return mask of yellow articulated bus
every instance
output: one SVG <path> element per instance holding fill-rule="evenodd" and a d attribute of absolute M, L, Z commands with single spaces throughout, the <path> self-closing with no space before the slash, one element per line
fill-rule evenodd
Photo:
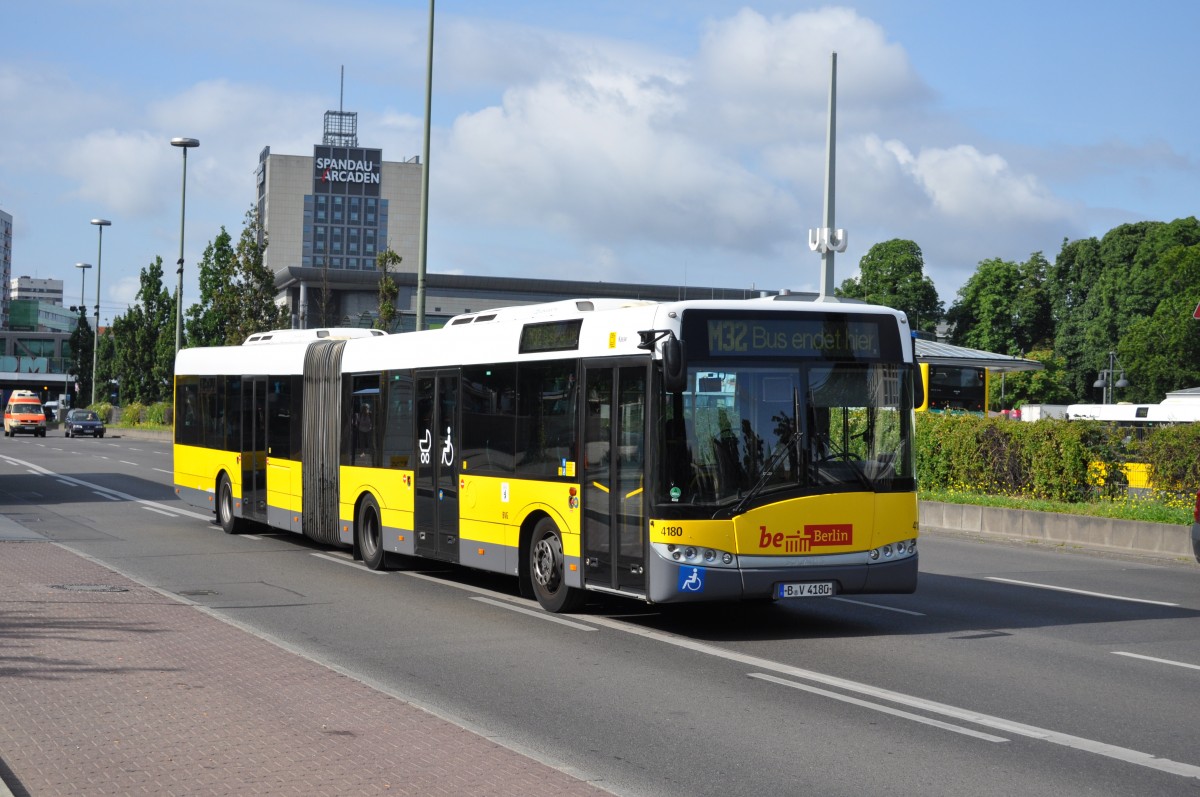
<path fill-rule="evenodd" d="M 175 485 L 180 498 L 211 510 L 228 533 L 253 520 L 327 544 L 347 546 L 371 569 L 385 568 L 394 554 L 439 560 L 517 576 L 521 591 L 554 612 L 577 610 L 588 591 L 617 594 L 653 603 L 751 599 L 781 600 L 847 594 L 912 592 L 916 586 L 918 517 L 914 475 L 913 418 L 916 376 L 907 321 L 901 312 L 863 304 L 819 303 L 784 296 L 737 301 L 633 302 L 593 299 L 498 309 L 454 317 L 443 329 L 383 336 L 356 330 L 267 333 L 236 347 L 184 349 L 176 358 Z"/>

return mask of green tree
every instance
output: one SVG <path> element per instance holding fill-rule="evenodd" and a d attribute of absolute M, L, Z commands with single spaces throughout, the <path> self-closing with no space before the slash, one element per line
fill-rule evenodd
<path fill-rule="evenodd" d="M 149 404 L 170 398 L 174 364 L 175 300 L 162 285 L 163 270 L 161 255 L 140 273 L 140 286 L 135 303 L 122 315 L 115 318 L 112 324 L 114 339 L 114 370 L 120 386 L 122 404 L 133 401 Z"/>
<path fill-rule="evenodd" d="M 1132 400 L 1160 401 L 1167 392 L 1200 385 L 1200 321 L 1193 318 L 1193 313 L 1200 301 L 1200 244 L 1177 247 L 1163 254 L 1151 267 L 1151 279 L 1161 282 L 1163 296 L 1151 314 L 1131 321 L 1119 343 L 1117 351 L 1131 385 L 1122 393 Z"/>
<path fill-rule="evenodd" d="M 837 295 L 861 300 L 902 310 L 907 314 L 912 330 L 933 333 L 943 316 L 943 305 L 930 278 L 924 274 L 924 263 L 921 249 L 914 241 L 894 239 L 874 245 L 859 262 L 859 277 L 845 280 L 837 290 Z"/>
<path fill-rule="evenodd" d="M 93 351 L 95 343 L 93 330 L 89 323 L 85 314 L 81 314 L 79 323 L 70 338 L 70 350 L 72 354 L 71 370 L 76 373 L 77 393 L 72 385 L 71 396 L 72 406 L 85 406 L 91 402 L 93 378 L 92 369 Z"/>
<path fill-rule="evenodd" d="M 1050 298 L 1046 291 L 1046 277 L 1049 263 L 1040 252 L 1035 252 L 1025 264 L 993 259 L 980 262 L 976 271 L 958 292 L 956 301 L 947 313 L 947 321 L 952 325 L 951 340 L 956 344 L 993 352 L 1017 356 L 1036 347 L 1049 345 L 1053 339 L 1053 321 Z"/>
<path fill-rule="evenodd" d="M 286 311 L 275 304 L 274 274 L 265 266 L 264 257 L 267 244 L 265 232 L 261 228 L 256 211 L 252 208 L 246 214 L 241 234 L 235 248 L 229 234 L 223 225 L 219 234 L 206 248 L 199 267 L 200 301 L 188 309 L 188 345 L 238 345 L 251 334 L 287 326 Z"/>
<path fill-rule="evenodd" d="M 1065 243 L 1048 280 L 1057 323 L 1054 351 L 1065 359 L 1072 389 L 1077 399 L 1098 398 L 1092 384 L 1100 371 L 1108 368 L 1108 352 L 1122 353 L 1128 344 L 1123 341 L 1135 325 L 1153 316 L 1160 305 L 1179 295 L 1169 287 L 1158 266 L 1168 252 L 1200 243 L 1200 222 L 1191 217 L 1170 222 L 1142 222 L 1117 226 L 1101 238 Z M 1155 380 L 1135 382 L 1120 397 L 1133 401 L 1159 401 Z M 1122 354 L 1121 363 L 1128 371 L 1139 366 Z"/>
<path fill-rule="evenodd" d="M 198 268 L 200 301 L 187 309 L 187 324 L 188 346 L 213 346 L 225 344 L 228 325 L 237 312 L 237 294 L 229 288 L 234 284 L 236 269 L 236 257 L 232 244 L 232 238 L 222 225 L 219 235 L 206 246 Z"/>
<path fill-rule="evenodd" d="M 395 327 L 399 319 L 399 312 L 396 303 L 399 293 L 399 288 L 389 272 L 391 266 L 399 266 L 403 258 L 390 247 L 377 255 L 377 261 L 381 274 L 379 285 L 379 300 L 378 317 L 374 327 L 389 332 L 396 331 Z"/>
<path fill-rule="evenodd" d="M 1012 407 L 1028 403 L 1049 404 L 1068 404 L 1074 402 L 1074 396 L 1067 383 L 1065 361 L 1048 349 L 1036 349 L 1024 353 L 1022 357 L 1043 363 L 1043 370 L 1013 372 L 1002 375 L 993 373 L 989 382 L 990 388 L 989 406 Z"/>
<path fill-rule="evenodd" d="M 100 333 L 96 358 L 96 397 L 98 402 L 106 402 L 111 401 L 110 386 L 119 382 L 116 370 L 116 361 L 115 338 L 111 327 Z M 92 393 L 83 393 L 83 402 L 90 402 Z"/>

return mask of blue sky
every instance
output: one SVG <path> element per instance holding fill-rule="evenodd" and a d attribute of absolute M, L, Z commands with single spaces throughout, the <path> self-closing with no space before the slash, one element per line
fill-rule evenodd
<path fill-rule="evenodd" d="M 821 260 L 807 246 L 808 230 L 821 224 L 830 52 L 838 51 L 837 226 L 848 230 L 850 246 L 836 261 L 838 282 L 853 275 L 870 245 L 896 237 L 915 240 L 946 306 L 983 258 L 1025 259 L 1036 250 L 1053 260 L 1063 240 L 1102 234 L 1119 223 L 1194 216 L 1200 191 L 1200 105 L 1195 101 L 1200 3 L 1014 2 L 987 4 L 926 0 L 845 3 L 582 0 L 440 0 L 436 23 L 428 265 L 431 272 L 804 290 L 817 287 Z M 340 68 L 345 67 L 345 109 L 358 112 L 359 142 L 400 161 L 421 153 L 428 6 L 425 2 L 353 0 L 335 3 L 203 0 L 182 4 L 126 0 L 52 1 L 6 6 L 0 64 L 0 209 L 14 215 L 13 274 L 64 279 L 68 305 L 78 301 L 80 277 L 73 264 L 97 259 L 96 216 L 113 221 L 103 237 L 102 324 L 133 301 L 140 269 L 162 255 L 170 286 L 179 249 L 180 151 L 168 144 L 177 135 L 202 141 L 188 157 L 185 305 L 196 301 L 196 263 L 223 225 L 236 237 L 254 198 L 253 174 L 259 151 L 311 156 L 326 110 L 338 109 Z M 86 304 L 95 303 L 95 271 L 87 273 Z"/>

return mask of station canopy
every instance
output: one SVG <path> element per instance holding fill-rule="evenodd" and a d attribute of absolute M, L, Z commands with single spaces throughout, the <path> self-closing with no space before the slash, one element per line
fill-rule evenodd
<path fill-rule="evenodd" d="M 981 368 L 985 368 L 998 373 L 1043 370 L 1043 364 L 1037 361 L 989 352 L 936 341 L 914 338 L 914 350 L 917 361 L 936 365 Z"/>

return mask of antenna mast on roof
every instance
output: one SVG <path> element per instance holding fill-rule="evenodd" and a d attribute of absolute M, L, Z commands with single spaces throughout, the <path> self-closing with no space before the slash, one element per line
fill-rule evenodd
<path fill-rule="evenodd" d="M 339 111 L 326 111 L 324 119 L 324 127 L 323 144 L 332 146 L 351 147 L 358 147 L 356 130 L 357 126 L 357 112 L 343 112 L 344 90 L 344 64 L 341 68 L 341 76 L 339 90 Z"/>

